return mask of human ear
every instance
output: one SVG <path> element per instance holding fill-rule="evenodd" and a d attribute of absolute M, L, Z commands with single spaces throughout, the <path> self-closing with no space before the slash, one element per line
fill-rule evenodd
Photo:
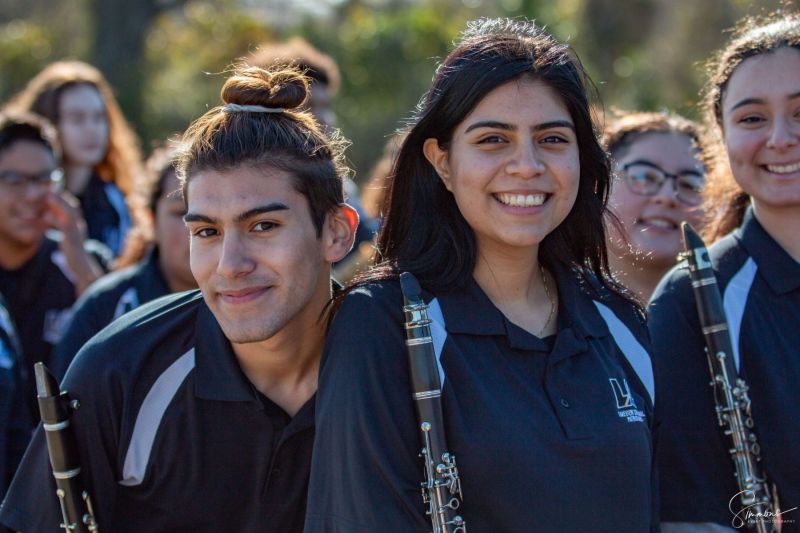
<path fill-rule="evenodd" d="M 434 168 L 445 186 L 448 190 L 452 191 L 450 182 L 449 161 L 447 150 L 441 148 L 437 139 L 431 138 L 427 138 L 423 145 L 423 153 L 426 158 Z"/>
<path fill-rule="evenodd" d="M 325 220 L 323 231 L 324 256 L 326 261 L 332 263 L 339 261 L 344 258 L 351 249 L 354 243 L 355 235 L 359 220 L 358 214 L 352 207 L 345 203 L 338 206 L 335 210 L 328 213 Z"/>

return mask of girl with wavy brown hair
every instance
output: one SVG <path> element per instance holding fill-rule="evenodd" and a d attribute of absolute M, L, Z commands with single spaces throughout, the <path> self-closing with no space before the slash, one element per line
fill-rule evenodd
<path fill-rule="evenodd" d="M 138 220 L 140 206 L 132 202 L 134 181 L 140 174 L 141 159 L 135 134 L 125 119 L 108 83 L 100 71 L 88 64 L 78 61 L 59 61 L 46 66 L 12 101 L 11 106 L 33 112 L 46 118 L 56 126 L 63 146 L 63 169 L 66 189 L 79 200 L 87 223 L 89 238 L 101 241 L 111 249 L 115 256 L 122 253 L 127 232 Z"/>

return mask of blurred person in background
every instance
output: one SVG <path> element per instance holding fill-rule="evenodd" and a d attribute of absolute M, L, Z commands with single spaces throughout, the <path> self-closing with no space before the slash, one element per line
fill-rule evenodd
<path fill-rule="evenodd" d="M 370 240 L 362 240 L 346 258 L 335 266 L 333 275 L 339 282 L 346 283 L 360 273 L 368 269 L 375 261 L 375 248 L 377 233 L 382 222 L 382 216 L 386 194 L 391 185 L 391 174 L 394 163 L 405 136 L 404 132 L 393 134 L 384 147 L 381 159 L 373 166 L 366 184 L 361 188 L 360 201 L 364 215 L 359 221 L 360 227 L 364 227 L 374 235 Z"/>
<path fill-rule="evenodd" d="M 33 78 L 11 103 L 15 108 L 33 112 L 44 117 L 56 126 L 63 149 L 63 169 L 66 189 L 78 199 L 88 228 L 88 237 L 102 242 L 111 249 L 115 257 L 122 252 L 127 232 L 135 222 L 134 217 L 142 216 L 141 207 L 131 201 L 135 177 L 141 170 L 141 160 L 135 135 L 125 119 L 107 82 L 99 70 L 88 64 L 77 61 L 61 61 L 49 65 Z"/>
<path fill-rule="evenodd" d="M 736 386 L 736 395 L 746 392 L 751 402 L 740 407 L 743 422 L 752 416 L 751 430 L 756 440 L 740 448 L 751 456 L 737 458 L 739 464 L 752 464 L 764 473 L 769 483 L 754 496 L 760 497 L 776 489 L 782 515 L 765 514 L 767 529 L 780 525 L 782 533 L 800 532 L 800 418 L 796 409 L 800 406 L 800 330 L 797 326 L 800 315 L 800 13 L 778 13 L 763 19 L 744 19 L 738 24 L 731 39 L 710 63 L 704 105 L 707 128 L 716 136 L 710 147 L 708 182 L 704 190 L 707 214 L 711 215 L 706 234 L 708 253 L 724 308 L 733 353 L 727 354 L 744 386 Z M 660 400 L 663 418 L 658 454 L 663 532 L 735 531 L 747 524 L 748 511 L 755 514 L 764 510 L 742 508 L 742 501 L 755 494 L 738 483 L 728 427 L 720 425 L 717 408 L 724 417 L 734 416 L 711 387 L 704 329 L 720 330 L 720 326 L 700 323 L 692 284 L 686 268 L 674 268 L 656 288 L 649 306 L 649 327 L 662 386 Z"/>
<path fill-rule="evenodd" d="M 134 264 L 105 276 L 90 286 L 75 305 L 74 313 L 65 333 L 53 354 L 51 370 L 58 378 L 62 377 L 71 361 L 84 343 L 112 321 L 141 304 L 170 293 L 193 289 L 197 287 L 189 266 L 189 235 L 183 220 L 186 210 L 175 168 L 177 150 L 164 147 L 156 149 L 147 162 L 147 179 L 142 181 L 142 190 L 135 192 L 145 197 L 149 215 L 153 218 L 152 235 L 146 239 L 148 247 L 143 258 Z M 128 247 L 132 247 L 137 238 L 134 234 L 128 240 Z M 124 254 L 119 260 L 126 259 L 128 255 Z"/>
<path fill-rule="evenodd" d="M 5 301 L 0 294 L 0 501 L 5 497 L 5 493 L 27 445 L 34 418 L 29 409 L 30 403 L 25 399 L 21 390 L 21 357 L 19 340 L 12 320 L 7 310 Z M 1 525 L 0 531 L 7 531 Z"/>
<path fill-rule="evenodd" d="M 263 43 L 246 60 L 248 64 L 262 68 L 272 68 L 278 66 L 291 66 L 303 71 L 310 80 L 309 97 L 306 103 L 307 108 L 321 125 L 327 129 L 336 128 L 337 120 L 331 101 L 338 91 L 341 81 L 340 71 L 334 59 L 321 52 L 301 37 L 294 37 L 286 41 L 274 43 Z M 348 176 L 343 184 L 348 203 L 356 210 L 359 216 L 359 223 L 352 252 L 342 261 L 334 265 L 334 278 L 345 284 L 358 270 L 358 265 L 362 263 L 362 244 L 370 245 L 375 234 L 374 223 L 368 216 L 361 204 L 359 186 Z"/>
<path fill-rule="evenodd" d="M 35 402 L 32 368 L 34 363 L 41 361 L 49 365 L 52 348 L 60 339 L 72 313 L 71 307 L 83 291 L 103 274 L 111 258 L 109 250 L 100 243 L 86 239 L 86 227 L 80 209 L 68 194 L 56 192 L 60 149 L 54 128 L 36 115 L 8 111 L 0 114 L 0 230 L 0 290 L 7 303 L 7 308 L 17 327 L 22 353 L 21 373 L 23 382 L 22 393 L 32 406 Z"/>
<path fill-rule="evenodd" d="M 634 293 L 642 303 L 646 303 L 659 281 L 676 263 L 681 247 L 680 222 L 686 221 L 699 230 L 703 215 L 701 190 L 704 182 L 705 169 L 701 160 L 700 129 L 698 124 L 677 115 L 662 113 L 628 112 L 618 114 L 604 132 L 604 146 L 614 161 L 614 173 L 609 202 L 610 208 L 621 224 L 621 233 L 614 224 L 609 224 L 609 265 L 620 282 Z"/>

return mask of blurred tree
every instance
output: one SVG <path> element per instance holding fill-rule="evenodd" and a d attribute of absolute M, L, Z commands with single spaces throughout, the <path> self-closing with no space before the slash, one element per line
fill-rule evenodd
<path fill-rule="evenodd" d="M 140 124 L 143 88 L 141 73 L 144 67 L 143 58 L 144 46 L 150 27 L 161 12 L 184 4 L 186 0 L 89 0 L 89 10 L 91 14 L 93 35 L 92 62 L 103 72 L 117 92 L 117 96 L 128 118 L 136 124 Z"/>
<path fill-rule="evenodd" d="M 246 56 L 258 43 L 274 38 L 274 32 L 265 21 L 255 19 L 245 11 L 237 8 L 236 0 L 218 0 L 216 1 L 194 1 L 186 4 L 184 8 L 163 14 L 154 25 L 145 48 L 145 68 L 139 73 L 147 89 L 143 97 L 144 108 L 141 118 L 142 127 L 149 140 L 161 140 L 170 135 L 182 132 L 191 121 L 219 102 L 219 93 L 224 81 L 227 67 L 238 59 Z"/>
<path fill-rule="evenodd" d="M 0 98 L 6 99 L 48 62 L 68 56 L 97 63 L 113 84 L 127 117 L 136 125 L 146 148 L 151 141 L 181 130 L 208 107 L 217 104 L 227 65 L 264 41 L 299 34 L 338 60 L 344 82 L 334 104 L 343 133 L 354 141 L 348 155 L 356 168 L 365 172 L 380 155 L 385 139 L 406 120 L 429 85 L 439 58 L 443 57 L 467 20 L 483 16 L 522 16 L 537 20 L 561 39 L 570 41 L 596 83 L 607 106 L 649 110 L 666 107 L 691 115 L 695 113 L 698 90 L 703 81 L 702 62 L 728 38 L 722 31 L 744 15 L 768 11 L 783 3 L 792 8 L 791 0 L 704 0 L 492 0 L 204 0 L 3 0 L 0 4 Z"/>

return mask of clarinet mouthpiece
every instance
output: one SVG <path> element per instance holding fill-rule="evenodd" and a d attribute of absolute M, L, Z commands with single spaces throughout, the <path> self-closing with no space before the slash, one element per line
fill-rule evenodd
<path fill-rule="evenodd" d="M 56 380 L 42 362 L 37 362 L 34 366 L 34 370 L 37 393 L 38 397 L 50 397 L 59 395 L 60 390 Z"/>
<path fill-rule="evenodd" d="M 682 222 L 680 227 L 685 249 L 690 251 L 705 246 L 701 238 L 693 227 L 688 222 Z"/>
<path fill-rule="evenodd" d="M 400 280 L 401 288 L 406 304 L 417 303 L 421 300 L 420 296 L 421 288 L 418 281 L 412 273 L 408 272 L 404 272 L 400 274 Z"/>

